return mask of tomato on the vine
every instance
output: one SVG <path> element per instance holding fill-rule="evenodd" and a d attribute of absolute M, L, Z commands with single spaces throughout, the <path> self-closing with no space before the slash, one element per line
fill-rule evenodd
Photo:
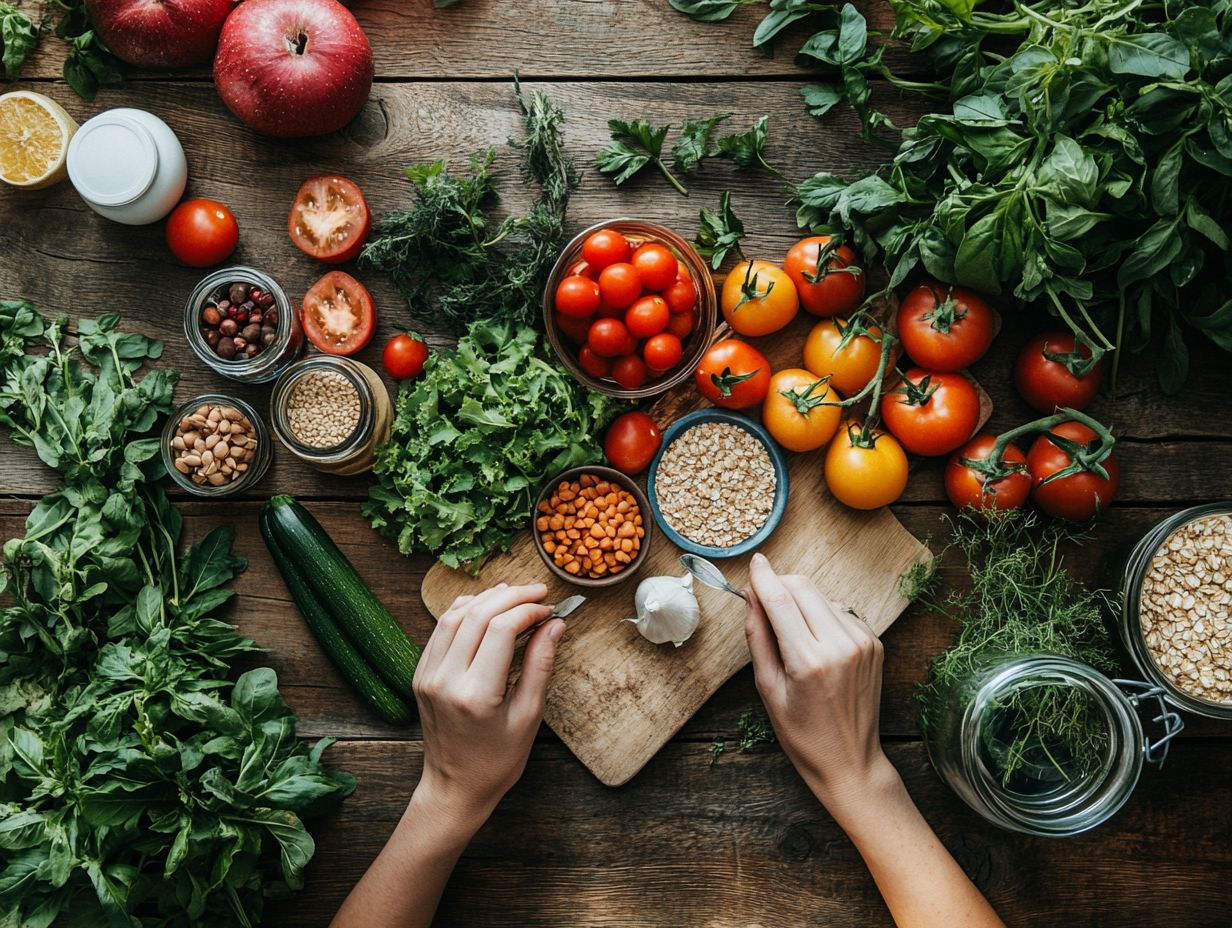
<path fill-rule="evenodd" d="M 631 263 L 637 271 L 646 289 L 653 291 L 664 291 L 676 281 L 678 273 L 678 259 L 668 248 L 656 242 L 650 242 L 640 246 L 633 252 Z"/>
<path fill-rule="evenodd" d="M 799 308 L 799 299 L 794 285 L 784 270 L 766 261 L 741 261 L 729 272 L 722 287 L 721 308 L 727 324 L 737 333 L 755 337 L 769 334 L 783 328 L 796 316 Z"/>
<path fill-rule="evenodd" d="M 636 343 L 621 320 L 612 318 L 601 318 L 591 323 L 586 342 L 592 350 L 601 357 L 614 358 L 630 354 L 636 349 Z"/>
<path fill-rule="evenodd" d="M 704 397 L 717 406 L 733 409 L 743 409 L 759 404 L 766 397 L 771 377 L 770 364 L 763 354 L 747 343 L 733 339 L 725 339 L 711 346 L 702 358 L 695 372 L 695 383 Z"/>
<path fill-rule="evenodd" d="M 635 268 L 630 264 L 621 262 L 605 266 L 599 274 L 598 281 L 603 306 L 614 309 L 624 309 L 630 306 L 642 295 L 643 289 L 642 282 Z"/>
<path fill-rule="evenodd" d="M 1005 511 L 1019 508 L 1025 504 L 1030 493 L 1032 481 L 1026 467 L 1026 457 L 1016 445 L 1009 443 L 1005 446 L 1002 459 L 1009 473 L 1005 476 L 990 481 L 989 476 L 972 467 L 967 461 L 978 462 L 988 460 L 997 439 L 989 433 L 981 433 L 953 454 L 946 466 L 944 477 L 946 492 L 952 504 L 958 508 L 990 509 Z"/>
<path fill-rule="evenodd" d="M 857 258 L 852 248 L 837 243 L 830 236 L 822 235 L 805 238 L 797 243 L 787 253 L 783 268 L 793 282 L 801 304 L 808 312 L 820 316 L 835 316 L 853 312 L 860 304 L 864 297 L 866 282 L 864 273 L 856 264 Z M 824 266 L 819 271 L 819 265 L 824 259 Z"/>
<path fill-rule="evenodd" d="M 824 378 L 819 378 L 804 369 L 787 369 L 775 373 L 771 379 L 762 412 L 762 421 L 775 440 L 787 450 L 801 452 L 816 450 L 832 439 L 838 429 L 841 417 L 840 408 L 832 403 L 842 399 L 830 389 Z"/>
<path fill-rule="evenodd" d="M 597 231 L 589 236 L 582 245 L 582 257 L 589 266 L 600 271 L 610 265 L 629 261 L 632 254 L 631 245 L 623 235 L 615 230 L 605 228 Z"/>
<path fill-rule="evenodd" d="M 852 396 L 865 387 L 876 375 L 880 362 L 882 329 L 869 321 L 862 324 L 869 334 L 855 334 L 844 347 L 842 341 L 849 324 L 848 319 L 832 318 L 820 321 L 812 329 L 806 339 L 803 352 L 804 367 L 817 376 L 830 376 L 830 384 L 845 396 Z"/>
<path fill-rule="evenodd" d="M 582 275 L 571 275 L 562 279 L 555 292 L 555 308 L 561 315 L 577 318 L 586 319 L 592 316 L 599 309 L 601 301 L 599 284 L 595 281 Z"/>
<path fill-rule="evenodd" d="M 1038 335 L 1025 345 L 1015 364 L 1015 383 L 1020 394 L 1031 407 L 1044 414 L 1050 414 L 1060 407 L 1083 410 L 1092 402 L 1099 389 L 1103 368 L 1103 359 L 1095 356 L 1088 344 L 1080 344 L 1073 333 L 1057 331 Z"/>
<path fill-rule="evenodd" d="M 877 430 L 866 436 L 860 422 L 847 420 L 827 447 L 824 464 L 824 476 L 830 492 L 842 503 L 854 509 L 871 510 L 891 503 L 899 498 L 907 485 L 908 463 L 903 449 L 891 435 Z"/>
<path fill-rule="evenodd" d="M 667 302 L 659 295 L 649 295 L 642 297 L 632 304 L 626 312 L 624 319 L 625 324 L 630 333 L 637 338 L 649 338 L 662 332 L 666 329 L 669 322 L 670 313 Z"/>
<path fill-rule="evenodd" d="M 400 334 L 389 341 L 383 350 L 382 359 L 384 368 L 391 377 L 397 380 L 416 378 L 422 374 L 429 352 L 425 343 L 407 334 Z"/>
<path fill-rule="evenodd" d="M 1081 422 L 1067 421 L 1054 426 L 1050 432 L 1039 436 L 1027 453 L 1027 465 L 1033 482 L 1032 501 L 1048 515 L 1075 522 L 1087 521 L 1100 513 L 1112 503 L 1120 483 L 1120 466 L 1117 454 L 1113 451 L 1097 465 L 1103 468 L 1106 477 L 1089 469 L 1059 477 L 1054 476 L 1071 466 L 1073 459 L 1069 451 L 1053 443 L 1053 435 L 1077 443 L 1086 452 L 1094 452 L 1103 441 L 1097 432 Z"/>
<path fill-rule="evenodd" d="M 643 359 L 652 372 L 661 373 L 668 371 L 679 363 L 683 354 L 683 347 L 680 339 L 671 333 L 665 332 L 649 338 L 643 347 Z"/>
<path fill-rule="evenodd" d="M 179 204 L 169 217 L 165 232 L 168 245 L 174 256 L 183 263 L 191 267 L 202 268 L 221 263 L 233 253 L 237 245 L 239 233 L 236 219 L 227 206 L 220 202 L 208 199 L 189 199 Z"/>
<path fill-rule="evenodd" d="M 992 343 L 995 333 L 995 316 L 986 301 L 972 291 L 928 281 L 919 285 L 902 301 L 897 314 L 897 330 L 904 349 L 916 364 L 929 370 L 951 372 L 964 369 L 982 358 Z"/>
<path fill-rule="evenodd" d="M 610 377 L 624 389 L 638 389 L 647 382 L 649 375 L 646 365 L 640 357 L 634 354 L 626 354 L 616 359 L 612 364 Z"/>
<path fill-rule="evenodd" d="M 975 431 L 979 418 L 979 400 L 977 391 L 962 374 L 934 372 L 913 368 L 908 370 L 895 390 L 882 397 L 881 416 L 886 426 L 907 451 L 926 456 L 935 456 L 949 453 L 967 441 Z"/>
<path fill-rule="evenodd" d="M 613 467 L 630 476 L 636 475 L 648 467 L 660 447 L 662 436 L 660 429 L 651 417 L 641 412 L 634 411 L 623 414 L 614 420 L 607 430 L 604 441 L 604 453 Z"/>

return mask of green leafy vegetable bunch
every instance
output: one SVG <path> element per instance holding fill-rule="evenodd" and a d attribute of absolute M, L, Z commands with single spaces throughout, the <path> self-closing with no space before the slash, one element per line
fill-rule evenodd
<path fill-rule="evenodd" d="M 28 15 L 10 3 L 0 2 L 0 69 L 7 80 L 15 80 L 19 76 L 24 63 L 37 46 L 39 39 L 39 27 Z"/>
<path fill-rule="evenodd" d="M 377 530 L 397 539 L 402 553 L 427 552 L 449 565 L 474 568 L 490 553 L 507 549 L 515 535 L 527 527 L 536 495 L 545 481 L 567 468 L 598 462 L 603 457 L 597 436 L 623 404 L 586 389 L 542 355 L 538 333 L 526 325 L 481 322 L 473 324 L 454 350 L 433 352 L 419 381 L 407 381 L 399 394 L 391 439 L 379 450 L 375 470 L 379 483 L 372 488 L 365 512 Z"/>
<path fill-rule="evenodd" d="M 274 671 L 263 667 L 229 680 L 229 663 L 257 648 L 216 615 L 233 593 L 222 587 L 245 567 L 231 552 L 233 529 L 224 525 L 181 553 L 182 518 L 155 482 L 162 472 L 158 440 L 148 433 L 171 406 L 174 372 L 154 369 L 138 381 L 137 371 L 161 354 L 161 344 L 137 333 L 121 333 L 114 315 L 78 322 L 76 349 L 70 347 L 64 319 L 49 323 L 26 301 L 0 301 L 0 423 L 61 475 L 61 489 L 42 498 L 27 518 L 24 536 L 6 542 L 0 566 L 0 761 L 0 924 L 41 928 L 62 915 L 78 926 L 227 926 L 256 924 L 265 898 L 299 887 L 314 845 L 300 818 L 349 793 L 354 780 L 319 764 L 326 740 L 309 752 L 295 737 L 295 718 L 281 699 Z"/>

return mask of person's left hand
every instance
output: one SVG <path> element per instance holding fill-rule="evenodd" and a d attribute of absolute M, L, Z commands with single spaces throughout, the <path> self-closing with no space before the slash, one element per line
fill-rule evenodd
<path fill-rule="evenodd" d="M 553 607 L 540 603 L 547 593 L 544 584 L 513 587 L 502 585 L 474 596 L 459 597 L 440 619 L 423 652 L 414 677 L 413 688 L 419 707 L 424 735 L 424 768 L 415 799 L 468 824 L 483 822 L 522 773 L 541 719 L 558 643 L 566 625 L 559 619 L 544 623 L 531 637 L 524 652 L 521 675 L 515 686 L 508 685 L 517 636 L 549 616 Z"/>

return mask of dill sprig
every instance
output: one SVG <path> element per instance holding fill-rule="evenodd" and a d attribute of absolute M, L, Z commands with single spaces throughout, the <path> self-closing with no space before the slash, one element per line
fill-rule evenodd
<path fill-rule="evenodd" d="M 917 691 L 925 734 L 935 734 L 945 723 L 948 694 L 985 668 L 990 658 L 1047 653 L 1073 658 L 1108 673 L 1116 666 L 1103 617 L 1104 593 L 1089 591 L 1066 571 L 1058 548 L 1063 541 L 1082 538 L 1055 522 L 1040 526 L 1035 515 L 1020 511 L 988 516 L 966 513 L 951 519 L 953 537 L 949 545 L 963 555 L 971 582 L 969 590 L 952 588 L 941 595 L 936 570 L 919 564 L 904 580 L 905 595 L 956 621 L 961 628 L 952 646 L 933 660 L 927 679 Z M 1064 779 L 1087 773 L 1100 765 L 1107 742 L 1107 723 L 1091 700 L 1075 688 L 1049 685 L 1019 690 L 1000 707 L 1001 728 L 983 733 L 985 746 L 1000 769 L 1003 785 L 1033 770 L 1054 770 Z"/>
<path fill-rule="evenodd" d="M 495 149 L 471 156 L 469 173 L 453 174 L 443 160 L 405 168 L 416 201 L 412 209 L 388 213 L 380 218 L 360 259 L 365 266 L 388 272 L 414 319 L 436 324 L 442 317 L 458 332 L 478 320 L 511 319 L 524 324 L 535 324 L 545 282 L 564 242 L 564 220 L 569 198 L 581 180 L 563 145 L 563 112 L 542 92 L 525 93 L 515 77 L 514 92 L 522 114 L 524 137 L 508 141 L 520 153 L 523 182 L 540 188 L 536 200 L 525 216 L 509 215 L 498 223 L 488 214 L 500 199 L 491 170 L 498 154 Z"/>

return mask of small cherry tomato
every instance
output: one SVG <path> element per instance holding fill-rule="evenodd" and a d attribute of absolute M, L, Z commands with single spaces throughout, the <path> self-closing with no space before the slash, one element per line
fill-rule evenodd
<path fill-rule="evenodd" d="M 357 280 L 347 273 L 335 270 L 327 273 L 310 288 L 304 298 L 301 313 L 301 321 L 306 337 L 322 352 L 338 355 L 350 355 L 359 351 L 368 344 L 375 330 L 375 307 L 369 291 Z"/>
<path fill-rule="evenodd" d="M 166 240 L 174 256 L 188 266 L 202 268 L 220 264 L 233 253 L 238 243 L 238 226 L 234 216 L 226 206 L 218 201 L 206 199 L 191 199 L 180 203 L 170 215 L 166 228 Z"/>
<path fill-rule="evenodd" d="M 806 238 L 795 244 L 786 255 L 783 267 L 795 286 L 802 306 L 810 313 L 820 316 L 844 315 L 853 312 L 863 301 L 866 283 L 864 271 L 856 265 L 856 255 L 850 247 L 836 244 L 830 236 L 822 235 Z M 819 271 L 818 266 L 824 252 L 826 265 Z"/>
<path fill-rule="evenodd" d="M 1114 450 L 1102 463 L 1106 478 L 1092 471 L 1081 471 L 1062 477 L 1053 479 L 1055 475 L 1070 466 L 1072 459 L 1068 452 L 1054 444 L 1050 436 L 1056 436 L 1076 442 L 1089 449 L 1100 440 L 1095 430 L 1080 422 L 1066 421 L 1052 428 L 1050 433 L 1038 436 L 1027 455 L 1027 465 L 1033 482 L 1032 499 L 1039 508 L 1050 516 L 1076 522 L 1088 521 L 1103 512 L 1113 501 L 1119 486 L 1120 476 L 1119 458 Z"/>
<path fill-rule="evenodd" d="M 599 286 L 597 282 L 581 275 L 571 275 L 562 279 L 555 292 L 555 307 L 560 314 L 571 317 L 585 319 L 591 317 L 599 309 L 601 301 Z"/>
<path fill-rule="evenodd" d="M 912 367 L 894 391 L 883 396 L 881 403 L 881 416 L 887 428 L 909 452 L 927 456 L 948 454 L 970 439 L 978 426 L 979 414 L 979 397 L 974 387 L 962 374 L 933 372 Z"/>
<path fill-rule="evenodd" d="M 632 253 L 632 249 L 627 239 L 619 232 L 606 228 L 595 232 L 586 239 L 582 247 L 582 256 L 588 265 L 600 271 L 612 264 L 629 262 Z"/>
<path fill-rule="evenodd" d="M 830 492 L 842 503 L 854 509 L 871 510 L 891 503 L 899 498 L 906 487 L 908 476 L 908 461 L 902 447 L 891 435 L 875 429 L 868 437 L 862 436 L 862 426 L 857 422 L 848 420 L 827 447 L 824 464 L 824 476 Z"/>
<path fill-rule="evenodd" d="M 737 264 L 726 277 L 722 289 L 721 305 L 724 317 L 733 331 L 746 336 L 762 336 L 782 329 L 795 317 L 799 308 L 799 300 L 793 283 L 782 269 L 766 261 L 745 261 Z"/>
<path fill-rule="evenodd" d="M 626 389 L 638 389 L 647 382 L 649 375 L 646 365 L 641 358 L 634 354 L 627 354 L 614 361 L 611 370 L 611 377 L 622 387 Z"/>
<path fill-rule="evenodd" d="M 600 273 L 598 281 L 604 306 L 615 309 L 625 309 L 634 303 L 643 293 L 642 282 L 635 268 L 629 263 L 616 263 L 605 267 Z"/>
<path fill-rule="evenodd" d="M 677 268 L 677 280 L 683 280 L 690 281 L 693 279 L 692 274 L 687 265 L 682 261 L 678 261 Z"/>
<path fill-rule="evenodd" d="M 676 314 L 690 311 L 696 306 L 697 300 L 696 288 L 691 280 L 677 278 L 671 285 L 664 290 L 662 294 L 668 305 L 671 313 Z"/>
<path fill-rule="evenodd" d="M 592 350 L 601 357 L 612 358 L 632 354 L 636 347 L 636 343 L 621 320 L 612 318 L 601 318 L 592 323 L 587 336 L 587 343 Z"/>
<path fill-rule="evenodd" d="M 666 331 L 674 335 L 682 341 L 690 335 L 696 323 L 696 313 L 693 309 L 684 312 L 671 314 Z"/>
<path fill-rule="evenodd" d="M 918 286 L 902 301 L 897 314 L 897 330 L 904 349 L 915 363 L 928 370 L 951 372 L 965 369 L 983 357 L 992 343 L 995 333 L 995 316 L 986 301 L 972 291 L 928 281 Z"/>
<path fill-rule="evenodd" d="M 586 318 L 576 318 L 563 315 L 556 311 L 553 315 L 555 326 L 573 343 L 579 345 L 584 344 L 587 340 L 592 319 Z"/>
<path fill-rule="evenodd" d="M 641 245 L 634 251 L 631 262 L 638 272 L 645 287 L 652 291 L 663 291 L 676 281 L 678 273 L 678 260 L 672 252 L 663 245 L 652 242 Z"/>
<path fill-rule="evenodd" d="M 310 257 L 332 264 L 345 262 L 356 258 L 368 237 L 371 225 L 371 213 L 358 185 L 341 176 L 316 176 L 304 181 L 294 199 L 288 219 L 288 230 L 293 243 Z"/>
<path fill-rule="evenodd" d="M 643 357 L 648 367 L 653 371 L 659 373 L 665 372 L 675 367 L 681 360 L 683 353 L 681 340 L 676 336 L 666 332 L 654 336 L 647 340 L 643 348 Z"/>
<path fill-rule="evenodd" d="M 1002 459 L 1011 471 L 1008 475 L 989 482 L 986 474 L 972 468 L 966 461 L 984 461 L 990 456 L 996 440 L 991 434 L 982 432 L 953 454 L 946 465 L 944 480 L 947 495 L 954 506 L 961 509 L 967 507 L 979 510 L 1006 511 L 1019 508 L 1027 501 L 1032 481 L 1026 467 L 1026 457 L 1020 449 L 1011 443 L 1006 445 Z"/>
<path fill-rule="evenodd" d="M 623 414 L 615 419 L 608 428 L 604 441 L 604 452 L 612 467 L 632 476 L 644 471 L 650 464 L 661 445 L 662 435 L 658 426 L 651 417 L 641 412 L 634 411 Z"/>
<path fill-rule="evenodd" d="M 787 450 L 801 452 L 816 450 L 832 439 L 838 429 L 841 417 L 840 408 L 834 405 L 824 405 L 842 399 L 831 390 L 824 380 L 803 369 L 786 369 L 773 374 L 762 412 L 762 421 L 775 440 Z"/>
<path fill-rule="evenodd" d="M 590 376 L 599 379 L 609 377 L 611 373 L 611 362 L 595 353 L 588 345 L 584 345 L 579 349 L 577 360 L 578 366 Z"/>
<path fill-rule="evenodd" d="M 764 355 L 747 343 L 734 339 L 725 339 L 711 346 L 702 358 L 694 374 L 696 385 L 704 397 L 717 406 L 733 409 L 745 409 L 761 403 L 766 396 L 771 378 L 770 364 Z"/>
<path fill-rule="evenodd" d="M 426 343 L 407 334 L 400 334 L 389 341 L 384 348 L 382 355 L 382 363 L 388 374 L 396 380 L 401 380 L 417 378 L 422 374 L 429 352 Z"/>
<path fill-rule="evenodd" d="M 1093 401 L 1099 389 L 1103 368 L 1103 359 L 1094 360 L 1090 347 L 1086 345 L 1079 346 L 1073 332 L 1050 332 L 1037 336 L 1028 342 L 1017 359 L 1015 370 L 1015 383 L 1020 394 L 1031 407 L 1044 414 L 1052 414 L 1059 406 L 1083 410 Z"/>
<path fill-rule="evenodd" d="M 575 262 L 569 270 L 569 275 L 574 275 L 583 276 L 597 281 L 599 273 L 599 269 L 593 267 L 583 260 Z"/>
<path fill-rule="evenodd" d="M 638 338 L 648 338 L 664 331 L 669 323 L 670 313 L 667 302 L 660 296 L 652 295 L 639 298 L 627 311 L 624 318 L 626 326 L 631 334 Z"/>
<path fill-rule="evenodd" d="M 854 395 L 866 386 L 878 372 L 882 347 L 879 341 L 883 334 L 881 328 L 870 322 L 864 324 L 869 334 L 858 334 L 851 338 L 845 346 L 840 345 L 849 324 L 847 319 L 831 318 L 818 322 L 807 336 L 803 353 L 804 367 L 817 376 L 831 376 L 830 384 L 845 396 Z"/>

